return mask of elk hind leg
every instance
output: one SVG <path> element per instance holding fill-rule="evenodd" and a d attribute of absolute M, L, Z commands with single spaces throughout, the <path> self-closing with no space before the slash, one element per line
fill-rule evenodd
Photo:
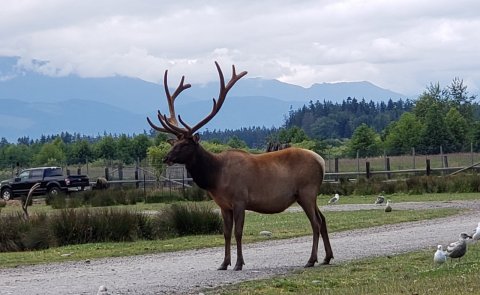
<path fill-rule="evenodd" d="M 242 270 L 244 263 L 242 247 L 242 239 L 244 223 L 245 215 L 245 210 L 246 209 L 242 208 L 235 207 L 233 213 L 234 217 L 235 229 L 235 236 L 237 247 L 237 260 L 234 269 L 236 271 Z"/>
<path fill-rule="evenodd" d="M 221 211 L 223 219 L 223 228 L 225 243 L 225 253 L 224 260 L 218 269 L 219 270 L 226 270 L 231 263 L 231 240 L 233 224 L 233 211 L 231 210 L 227 210 L 221 209 Z"/>
<path fill-rule="evenodd" d="M 315 206 L 316 208 L 316 217 L 318 221 L 319 219 L 320 225 L 320 234 L 321 234 L 325 250 L 326 255 L 322 263 L 322 265 L 330 264 L 330 260 L 334 258 L 333 253 L 328 235 L 326 220 L 323 214 L 322 214 L 317 206 Z"/>

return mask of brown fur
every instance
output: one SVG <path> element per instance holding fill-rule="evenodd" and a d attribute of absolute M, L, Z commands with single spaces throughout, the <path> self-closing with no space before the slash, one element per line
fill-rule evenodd
<path fill-rule="evenodd" d="M 165 159 L 167 163 L 180 163 L 185 164 L 194 181 L 201 187 L 206 189 L 221 209 L 224 222 L 225 252 L 225 258 L 219 269 L 226 269 L 231 262 L 230 246 L 231 242 L 232 228 L 237 242 L 237 260 L 234 270 L 241 270 L 244 264 L 241 241 L 246 210 L 269 214 L 282 212 L 296 201 L 304 210 L 311 223 L 313 234 L 312 253 L 305 267 L 313 266 L 318 261 L 317 257 L 319 236 L 321 233 L 326 253 L 323 263 L 327 265 L 334 256 L 329 241 L 325 219 L 317 207 L 316 200 L 324 175 L 325 163 L 322 157 L 309 150 L 294 148 L 256 155 L 237 150 L 228 151 L 218 154 L 211 153 L 203 149 L 196 139 L 188 138 L 177 141 Z"/>
<path fill-rule="evenodd" d="M 311 255 L 305 267 L 311 267 L 318 261 L 317 257 L 319 237 L 321 234 L 326 253 L 323 263 L 328 264 L 333 257 L 332 251 L 328 236 L 326 222 L 316 203 L 316 199 L 324 176 L 325 168 L 325 163 L 322 157 L 312 151 L 295 148 L 291 148 L 259 155 L 253 155 L 242 151 L 234 150 L 217 154 L 213 154 L 203 149 L 199 143 L 199 136 L 195 133 L 216 115 L 222 106 L 228 92 L 247 72 L 243 71 L 237 75 L 233 65 L 231 78 L 226 84 L 220 66 L 215 62 L 220 81 L 220 91 L 218 97 L 218 101 L 214 99 L 211 113 L 198 123 L 192 127 L 187 124 L 178 115 L 178 120 L 184 128 L 178 126 L 174 105 L 175 98 L 184 90 L 190 87 L 190 84 L 184 84 L 184 78 L 171 96 L 167 84 L 167 70 L 164 76 L 164 84 L 171 117 L 164 115 L 159 111 L 157 115 L 162 127 L 157 126 L 147 117 L 148 122 L 153 129 L 175 135 L 177 139 L 169 142 L 174 146 L 163 161 L 168 164 L 178 163 L 185 164 L 188 171 L 197 185 L 208 191 L 220 208 L 224 222 L 225 252 L 224 260 L 218 269 L 225 270 L 231 263 L 230 248 L 233 229 L 237 246 L 237 259 L 234 269 L 241 270 L 244 264 L 242 249 L 242 236 L 246 209 L 262 213 L 277 213 L 283 211 L 295 202 L 303 208 L 311 224 L 313 232 L 313 242 Z"/>

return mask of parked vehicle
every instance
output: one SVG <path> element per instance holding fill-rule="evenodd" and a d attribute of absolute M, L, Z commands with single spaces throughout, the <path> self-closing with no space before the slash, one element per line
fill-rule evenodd
<path fill-rule="evenodd" d="M 40 187 L 33 192 L 33 195 L 48 195 L 53 196 L 63 192 L 63 193 L 67 193 L 75 191 L 82 191 L 90 186 L 89 179 L 86 175 L 72 175 L 64 176 L 63 169 L 60 167 L 39 167 L 22 170 L 14 179 L 5 180 L 0 182 L 0 187 L 1 197 L 6 201 L 18 196 L 27 195 L 29 191 L 35 183 L 41 183 Z"/>

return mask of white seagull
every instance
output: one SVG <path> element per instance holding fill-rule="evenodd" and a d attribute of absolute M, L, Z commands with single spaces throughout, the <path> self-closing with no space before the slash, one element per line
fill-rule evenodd
<path fill-rule="evenodd" d="M 376 200 L 375 203 L 376 204 L 383 204 L 385 200 L 385 197 L 383 195 L 379 195 Z"/>
<path fill-rule="evenodd" d="M 480 222 L 479 222 L 474 234 L 472 235 L 472 239 L 475 241 L 479 241 L 480 239 Z"/>
<path fill-rule="evenodd" d="M 102 285 L 101 285 L 98 290 L 97 293 L 97 295 L 109 295 L 108 291 L 107 290 L 106 286 Z"/>
<path fill-rule="evenodd" d="M 447 246 L 447 251 L 446 255 L 451 258 L 460 258 L 464 256 L 467 251 L 467 244 L 466 239 L 471 238 L 473 238 L 466 233 L 461 233 L 458 241 L 452 243 Z"/>
<path fill-rule="evenodd" d="M 437 248 L 437 250 L 434 255 L 433 261 L 438 264 L 442 264 L 442 263 L 446 262 L 447 258 L 446 253 L 443 249 L 443 247 L 442 245 L 438 245 Z"/>
<path fill-rule="evenodd" d="M 338 193 L 335 193 L 334 197 L 333 197 L 329 200 L 328 204 L 334 204 L 338 202 L 340 197 Z"/>

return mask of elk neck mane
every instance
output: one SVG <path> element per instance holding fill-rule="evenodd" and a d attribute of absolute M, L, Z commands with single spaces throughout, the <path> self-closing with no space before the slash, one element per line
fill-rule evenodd
<path fill-rule="evenodd" d="M 189 162 L 185 163 L 185 167 L 192 177 L 195 183 L 201 188 L 205 190 L 210 190 L 214 188 L 218 178 L 220 172 L 221 166 L 221 162 L 215 154 L 205 150 L 199 143 L 194 157 Z"/>

